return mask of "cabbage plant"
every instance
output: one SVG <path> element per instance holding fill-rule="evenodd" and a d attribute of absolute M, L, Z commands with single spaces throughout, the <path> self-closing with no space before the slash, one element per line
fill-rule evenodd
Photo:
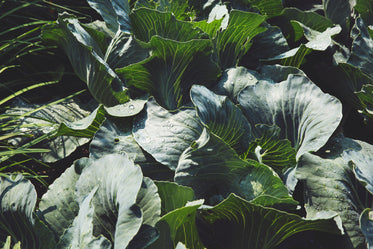
<path fill-rule="evenodd" d="M 80 145 L 89 143 L 89 156 L 78 159 L 53 183 L 38 202 L 35 187 L 19 174 L 0 178 L 0 237 L 4 248 L 202 248 L 266 249 L 297 248 L 372 248 L 373 138 L 368 131 L 372 131 L 372 55 L 373 48 L 372 15 L 373 7 L 368 1 L 323 1 L 323 5 L 292 5 L 291 1 L 270 0 L 224 1 L 161 0 L 157 1 L 86 0 L 103 18 L 90 23 L 83 23 L 71 13 L 61 13 L 56 21 L 43 27 L 42 39 L 64 50 L 76 74 L 87 86 L 92 98 L 89 103 L 82 104 L 75 98 L 49 103 L 47 109 L 38 110 L 38 106 L 17 101 L 6 113 L 22 115 L 24 124 L 39 123 L 40 129 L 26 130 L 32 137 L 13 138 L 8 142 L 20 147 L 30 142 L 49 150 L 38 155 L 40 160 L 55 162 L 67 157 Z"/>

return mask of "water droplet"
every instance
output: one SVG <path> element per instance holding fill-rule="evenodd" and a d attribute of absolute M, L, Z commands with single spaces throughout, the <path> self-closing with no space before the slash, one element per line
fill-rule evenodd
<path fill-rule="evenodd" d="M 134 105 L 130 105 L 129 107 L 130 111 L 133 111 L 135 109 Z"/>
<path fill-rule="evenodd" d="M 251 76 L 247 77 L 250 79 L 248 80 L 253 80 L 253 77 Z"/>
<path fill-rule="evenodd" d="M 232 85 L 234 85 L 234 82 L 232 81 L 229 83 Z"/>

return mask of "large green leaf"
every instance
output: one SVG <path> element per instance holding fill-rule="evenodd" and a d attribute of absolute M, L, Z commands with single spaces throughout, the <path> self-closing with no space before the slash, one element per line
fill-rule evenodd
<path fill-rule="evenodd" d="M 117 32 L 111 41 L 106 51 L 104 59 L 107 63 L 112 69 L 124 67 L 129 65 L 143 60 L 149 56 L 149 50 L 141 47 L 140 45 L 133 36 L 122 32 Z"/>
<path fill-rule="evenodd" d="M 318 219 L 308 220 L 296 215 L 265 207 L 253 204 L 233 194 L 231 194 L 227 199 L 214 207 L 210 208 L 205 208 L 198 210 L 197 221 L 197 225 L 200 236 L 206 247 L 217 249 L 224 248 L 247 249 L 268 249 L 273 248 L 289 237 L 302 231 L 315 230 L 333 233 L 341 233 L 333 219 L 338 223 L 338 218 L 335 213 L 331 212 L 320 213 Z"/>
<path fill-rule="evenodd" d="M 198 115 L 203 124 L 207 127 L 209 131 L 222 139 L 226 143 L 234 149 L 240 154 L 246 151 L 252 138 L 250 125 L 240 109 L 237 107 L 225 96 L 216 95 L 205 87 L 204 86 L 194 85 L 191 90 L 191 98 L 197 109 Z"/>
<path fill-rule="evenodd" d="M 113 31 L 115 32 L 119 29 L 123 32 L 129 33 L 131 30 L 131 24 L 129 18 L 130 9 L 130 5 L 128 0 L 87 0 L 90 6 L 98 12 Z"/>
<path fill-rule="evenodd" d="M 140 167 L 136 166 L 127 156 L 112 154 L 103 157 L 84 169 L 76 185 L 76 189 L 77 201 L 81 203 L 85 196 L 97 186 L 99 187 L 92 200 L 92 204 L 94 208 L 93 221 L 93 235 L 98 236 L 102 234 L 113 242 L 115 248 L 125 248 L 140 230 L 140 228 L 145 221 L 149 224 L 157 221 L 157 215 L 159 219 L 161 205 L 159 196 L 152 194 L 150 198 L 146 193 L 147 190 L 141 190 L 142 186 L 147 187 L 147 183 L 143 184 L 143 178 Z M 150 215 L 154 220 L 145 219 L 145 213 L 149 217 L 147 210 L 149 206 L 144 205 L 142 200 L 146 200 L 147 204 L 152 207 L 158 203 L 158 216 L 156 212 Z M 153 191 L 151 186 L 148 190 Z"/>
<path fill-rule="evenodd" d="M 226 69 L 237 65 L 242 56 L 246 54 L 252 44 L 251 41 L 255 36 L 265 31 L 267 29 L 261 26 L 266 17 L 255 13 L 234 10 L 229 13 L 229 22 L 227 28 L 222 31 L 218 33 L 214 41 L 216 45 L 216 54 L 218 63 L 222 69 Z"/>
<path fill-rule="evenodd" d="M 256 160 L 260 163 L 262 163 L 269 166 L 276 171 L 280 175 L 284 173 L 288 168 L 296 166 L 296 153 L 295 149 L 291 147 L 290 141 L 286 139 L 280 139 L 281 130 L 279 127 L 275 126 L 257 125 L 255 129 L 259 132 L 256 135 L 257 138 L 250 145 L 248 149 L 241 157 L 245 158 L 249 157 Z"/>
<path fill-rule="evenodd" d="M 188 201 L 192 201 L 194 198 L 194 192 L 191 188 L 184 186 L 179 185 L 173 182 L 163 181 L 159 181 L 155 182 L 156 186 L 157 184 L 158 192 L 162 201 L 162 214 L 165 214 L 174 210 L 178 208 L 184 207 L 185 205 Z"/>
<path fill-rule="evenodd" d="M 44 26 L 42 33 L 42 38 L 46 41 L 55 43 L 64 49 L 73 67 L 75 72 L 87 85 L 93 97 L 99 102 L 107 106 L 111 106 L 125 102 L 129 100 L 127 89 L 122 81 L 104 60 L 104 55 L 99 46 L 89 33 L 81 26 L 76 18 L 65 13 L 60 16 L 55 24 Z"/>
<path fill-rule="evenodd" d="M 253 69 L 258 67 L 261 59 L 266 59 L 274 57 L 285 52 L 289 50 L 288 44 L 280 28 L 273 26 L 268 25 L 270 24 L 264 24 L 267 30 L 255 36 L 252 40 L 252 45 L 249 52 L 242 58 L 241 63 L 247 67 Z"/>
<path fill-rule="evenodd" d="M 221 78 L 214 88 L 214 93 L 227 96 L 235 103 L 237 103 L 237 99 L 240 92 L 249 85 L 255 85 L 258 81 L 257 76 L 255 71 L 251 71 L 244 67 L 233 67 L 235 68 L 230 68 L 224 71 Z"/>
<path fill-rule="evenodd" d="M 373 195 L 373 172 L 372 168 L 373 158 L 373 145 L 367 143 L 362 141 L 356 140 L 339 135 L 334 138 L 329 142 L 328 147 L 333 145 L 332 149 L 333 153 L 337 155 L 342 157 L 346 163 L 348 163 L 353 167 L 353 171 L 356 177 L 365 187 Z"/>
<path fill-rule="evenodd" d="M 296 172 L 296 177 L 304 183 L 305 206 L 308 217 L 314 217 L 316 213 L 322 210 L 331 210 L 337 212 L 340 216 L 342 220 L 344 229 L 348 237 L 347 241 L 352 244 L 353 248 L 363 248 L 364 242 L 364 236 L 359 226 L 359 221 L 360 213 L 368 206 L 370 207 L 372 203 L 371 198 L 366 199 L 367 192 L 359 187 L 359 183 L 355 178 L 352 168 L 347 165 L 342 158 L 338 157 L 334 159 L 324 159 L 317 156 L 306 153 L 299 160 Z"/>
<path fill-rule="evenodd" d="M 141 8 L 132 12 L 130 16 L 134 34 L 136 38 L 146 43 L 150 41 L 152 37 L 156 35 L 165 38 L 178 41 L 188 41 L 194 39 L 199 39 L 205 37 L 207 38 L 207 35 L 199 29 L 194 27 L 192 23 L 177 20 L 175 16 L 171 12 L 167 12 L 167 13 L 145 8 Z"/>
<path fill-rule="evenodd" d="M 362 18 L 357 18 L 354 26 L 351 32 L 351 36 L 353 39 L 350 58 L 349 58 L 348 62 L 355 66 L 359 68 L 365 73 L 372 77 L 373 77 L 373 41 L 369 34 L 368 30 L 364 23 Z"/>
<path fill-rule="evenodd" d="M 0 177 L 0 237 L 5 240 L 5 236 L 9 235 L 16 241 L 20 241 L 22 248 L 36 248 L 34 249 L 43 248 L 53 248 L 55 244 L 54 235 L 35 215 L 34 211 L 37 198 L 37 194 L 33 185 L 21 175 L 15 175 L 17 176 Z"/>
<path fill-rule="evenodd" d="M 345 32 L 348 32 L 348 30 L 350 22 L 350 17 L 352 14 L 352 10 L 354 6 L 356 3 L 356 1 L 348 0 L 323 0 L 323 1 L 325 16 L 331 20 L 334 24 L 338 24 L 343 28 Z"/>
<path fill-rule="evenodd" d="M 81 170 L 90 163 L 89 159 L 83 158 L 76 162 L 63 173 L 60 177 L 56 179 L 54 183 L 50 185 L 48 191 L 43 196 L 39 204 L 38 215 L 56 235 L 56 238 L 60 238 L 63 233 L 68 229 L 77 215 L 80 209 L 79 204 L 75 199 L 75 185 L 80 176 Z"/>
<path fill-rule="evenodd" d="M 148 92 L 166 109 L 173 110 L 185 104 L 189 101 L 189 90 L 193 84 L 203 84 L 210 85 L 219 76 L 220 71 L 217 65 L 211 61 L 212 45 L 211 40 L 204 40 L 200 39 L 183 42 L 174 41 L 162 38 L 157 36 L 153 36 L 149 44 L 155 48 L 151 57 L 139 63 L 128 66 L 121 69 L 117 69 L 118 74 L 127 80 L 127 84 Z"/>
<path fill-rule="evenodd" d="M 311 11 L 302 11 L 296 8 L 285 8 L 282 12 L 282 16 L 286 18 L 288 20 L 293 20 L 297 21 L 310 28 L 317 31 L 322 32 L 326 30 L 328 28 L 333 26 L 333 22 L 331 21 L 327 18 L 315 12 Z"/>
<path fill-rule="evenodd" d="M 112 248 L 112 244 L 108 239 L 101 235 L 98 237 L 93 237 L 93 224 L 94 208 L 91 202 L 93 197 L 97 190 L 97 186 L 86 196 L 81 204 L 80 203 L 79 213 L 72 223 L 71 227 L 68 228 L 61 238 L 56 248 L 61 249 L 66 248 L 76 248 L 82 249 L 86 248 L 101 249 L 108 249 Z"/>
<path fill-rule="evenodd" d="M 209 134 L 205 128 L 200 138 L 190 147 L 184 151 L 180 158 L 178 166 L 175 173 L 175 182 L 179 184 L 191 187 L 195 192 L 196 198 L 202 198 L 206 200 L 208 204 L 214 204 L 222 199 L 227 197 L 231 192 L 238 194 L 246 199 L 258 204 L 271 206 L 281 203 L 296 204 L 289 195 L 287 189 L 283 184 L 281 180 L 268 166 L 260 164 L 254 161 L 244 161 L 239 158 L 236 152 L 219 138 L 213 134 Z"/>
<path fill-rule="evenodd" d="M 203 204 L 203 200 L 199 200 L 187 203 L 184 207 L 174 210 L 168 213 L 162 217 L 160 222 L 166 221 L 168 225 L 170 230 L 170 236 L 173 242 L 175 248 L 178 242 L 183 242 L 187 248 L 197 249 L 201 249 L 205 248 L 200 240 L 196 227 L 195 222 L 196 212 L 199 207 Z"/>
<path fill-rule="evenodd" d="M 240 93 L 238 100 L 248 120 L 253 127 L 258 124 L 278 125 L 281 129 L 281 138 L 287 138 L 291 142 L 293 147 L 297 150 L 297 159 L 306 152 L 311 151 L 316 151 L 322 147 L 333 133 L 340 123 L 342 116 L 342 105 L 336 98 L 324 93 L 306 77 L 299 75 L 289 75 L 286 81 L 274 84 L 264 82 L 260 82 L 254 86 L 249 86 Z"/>
<path fill-rule="evenodd" d="M 100 130 L 96 133 L 94 138 L 90 144 L 90 158 L 98 159 L 108 154 L 125 154 L 136 163 L 140 165 L 144 176 L 152 177 L 152 179 L 165 180 L 173 179 L 173 172 L 167 167 L 155 161 L 150 155 L 143 151 L 134 138 L 131 131 L 132 127 L 132 123 L 122 125 L 118 122 L 113 122 L 107 119 L 100 128 Z"/>
<path fill-rule="evenodd" d="M 187 108 L 174 112 L 169 112 L 160 106 L 152 99 L 147 102 L 146 107 L 140 115 L 136 117 L 133 127 L 133 134 L 136 141 L 143 149 L 149 153 L 159 162 L 174 170 L 177 166 L 179 158 L 183 151 L 199 137 L 203 129 L 194 109 Z"/>

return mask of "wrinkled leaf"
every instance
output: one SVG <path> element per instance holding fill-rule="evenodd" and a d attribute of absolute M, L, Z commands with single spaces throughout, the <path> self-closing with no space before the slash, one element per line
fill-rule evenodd
<path fill-rule="evenodd" d="M 128 89 L 124 87 L 124 83 L 119 78 L 116 74 L 104 60 L 104 55 L 99 46 L 89 33 L 81 26 L 76 18 L 65 13 L 60 16 L 55 24 L 44 26 L 42 32 L 42 36 L 43 40 L 57 44 L 64 49 L 70 61 L 75 72 L 80 79 L 85 82 L 93 97 L 99 102 L 107 106 L 111 106 L 125 102 L 129 100 L 127 92 Z"/>
<path fill-rule="evenodd" d="M 80 176 L 82 168 L 89 164 L 91 162 L 86 158 L 84 158 L 75 163 L 70 167 L 58 178 L 50 185 L 48 191 L 43 195 L 39 205 L 38 215 L 56 235 L 57 239 L 69 228 L 79 211 L 79 204 L 75 200 L 75 185 Z"/>
<path fill-rule="evenodd" d="M 4 177 L 0 177 L 0 231 L 3 236 L 9 234 L 16 242 L 20 241 L 22 248 L 53 248 L 55 244 L 54 235 L 35 215 L 34 211 L 36 203 L 37 195 L 36 191 L 33 185 L 21 175 L 15 175 L 17 176 Z"/>
<path fill-rule="evenodd" d="M 246 54 L 252 44 L 251 40 L 257 35 L 265 31 L 267 29 L 261 26 L 266 17 L 253 13 L 234 10 L 229 13 L 229 21 L 228 25 L 226 29 L 218 33 L 215 39 L 216 49 L 216 54 L 218 63 L 222 69 L 226 69 L 237 65 L 242 56 Z"/>
<path fill-rule="evenodd" d="M 306 152 L 311 151 L 316 151 L 322 147 L 338 126 L 342 117 L 342 105 L 337 99 L 323 92 L 307 78 L 299 75 L 289 75 L 286 81 L 275 84 L 260 82 L 254 86 L 249 86 L 240 93 L 238 100 L 243 109 L 244 114 L 253 127 L 257 124 L 261 124 L 276 125 L 281 128 L 281 139 L 287 138 L 297 151 L 297 159 Z"/>
<path fill-rule="evenodd" d="M 167 166 L 173 170 L 176 168 L 180 156 L 185 149 L 190 146 L 191 143 L 199 137 L 202 130 L 202 125 L 199 120 L 194 109 L 187 108 L 174 112 L 169 112 L 160 106 L 152 99 L 148 101 L 144 110 L 140 115 L 136 117 L 133 127 L 133 134 L 136 141 L 141 147 L 155 158 L 159 162 Z"/>
<path fill-rule="evenodd" d="M 191 98 L 195 106 L 196 106 L 198 115 L 202 123 L 207 127 L 209 131 L 213 133 L 234 149 L 240 154 L 246 151 L 252 139 L 250 125 L 243 114 L 241 110 L 237 107 L 225 96 L 216 95 L 205 87 L 204 86 L 194 85 L 191 90 Z"/>
<path fill-rule="evenodd" d="M 93 197 L 97 190 L 97 186 L 85 197 L 82 203 L 80 203 L 79 213 L 74 220 L 72 224 L 63 235 L 60 240 L 57 246 L 58 249 L 68 248 L 85 249 L 83 248 L 104 249 L 108 249 L 112 248 L 111 242 L 103 236 L 95 237 L 93 235 L 93 220 L 94 210 L 93 206 L 91 202 Z"/>
<path fill-rule="evenodd" d="M 372 77 L 373 77 L 373 41 L 369 34 L 368 30 L 364 23 L 362 18 L 357 18 L 351 32 L 351 38 L 353 38 L 352 48 L 351 49 L 351 54 L 348 63 L 349 63 L 361 69 L 365 73 Z"/>
<path fill-rule="evenodd" d="M 212 83 L 219 75 L 220 71 L 216 64 L 211 61 L 212 45 L 211 40 L 192 40 L 185 42 L 179 42 L 166 39 L 157 36 L 153 36 L 149 44 L 155 48 L 152 56 L 148 59 L 121 69 L 117 69 L 118 74 L 127 80 L 127 84 L 148 92 L 155 97 L 157 101 L 162 106 L 169 110 L 174 110 L 185 104 L 189 101 L 189 91 L 192 85 L 201 83 L 208 85 Z"/>
<path fill-rule="evenodd" d="M 261 205 L 274 205 L 278 203 L 284 203 L 295 204 L 281 180 L 269 167 L 260 164 L 254 161 L 244 161 L 239 158 L 236 152 L 219 138 L 213 134 L 209 134 L 205 129 L 200 138 L 181 155 L 178 166 L 175 173 L 175 182 L 179 184 L 191 187 L 195 192 L 196 198 L 202 198 L 206 200 L 207 204 L 214 204 L 226 197 L 232 192 Z"/>
<path fill-rule="evenodd" d="M 92 204 L 94 208 L 93 225 L 93 235 L 98 236 L 102 234 L 114 243 L 114 247 L 125 248 L 139 231 L 144 219 L 144 214 L 141 207 L 136 203 L 137 197 L 143 182 L 143 178 L 140 168 L 133 163 L 127 156 L 119 155 L 107 155 L 96 161 L 89 167 L 84 169 L 76 185 L 76 193 L 78 202 L 82 202 L 87 193 L 91 191 L 95 186 L 100 186 L 92 200 Z M 159 197 L 153 195 L 153 199 L 149 200 L 149 205 L 152 205 L 154 201 L 157 202 Z M 160 211 L 160 199 L 159 201 L 159 213 Z"/>
<path fill-rule="evenodd" d="M 366 202 L 359 196 L 364 196 L 365 192 L 358 188 L 359 184 L 356 180 L 351 168 L 341 158 L 331 159 L 324 159 L 317 156 L 306 153 L 299 160 L 296 172 L 296 177 L 304 183 L 305 189 L 304 194 L 307 217 L 314 217 L 317 212 L 324 210 L 331 210 L 337 212 L 340 216 L 342 220 L 344 228 L 349 240 L 352 244 L 354 248 L 358 248 L 364 244 L 364 236 L 359 226 L 359 217 L 364 208 L 371 205 L 371 201 Z"/>
<path fill-rule="evenodd" d="M 192 23 L 177 20 L 175 16 L 172 13 L 168 12 L 167 13 L 149 9 L 145 8 L 141 8 L 132 12 L 130 16 L 134 34 L 136 38 L 146 43 L 150 42 L 151 38 L 156 35 L 165 38 L 182 42 L 187 41 L 194 39 L 199 39 L 207 36 L 199 29 L 194 27 Z"/>
<path fill-rule="evenodd" d="M 315 230 L 333 233 L 341 233 L 333 219 L 338 219 L 335 213 L 324 213 L 320 214 L 319 219 L 308 220 L 296 215 L 265 207 L 253 204 L 233 194 L 231 194 L 227 199 L 214 207 L 201 209 L 198 211 L 197 220 L 197 225 L 200 236 L 206 247 L 220 249 L 220 248 L 251 249 L 268 249 L 273 248 L 289 237 L 302 231 Z"/>

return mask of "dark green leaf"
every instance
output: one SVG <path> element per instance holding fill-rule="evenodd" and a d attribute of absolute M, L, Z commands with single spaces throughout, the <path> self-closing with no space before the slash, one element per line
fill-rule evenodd
<path fill-rule="evenodd" d="M 253 204 L 233 194 L 231 194 L 228 198 L 213 208 L 206 208 L 198 210 L 197 222 L 197 226 L 202 240 L 207 248 L 221 249 L 225 248 L 246 249 L 268 249 L 273 248 L 289 237 L 295 234 L 303 231 L 314 230 L 323 231 L 331 233 L 340 233 L 333 219 L 338 220 L 336 214 L 325 212 L 320 214 L 318 219 L 307 220 L 296 215 L 265 207 Z"/>
<path fill-rule="evenodd" d="M 97 107 L 90 115 L 80 120 L 74 122 L 68 123 L 62 123 L 58 128 L 56 136 L 64 136 L 85 137 L 92 138 L 99 129 L 101 125 L 105 120 L 105 115 L 106 113 L 104 108 L 101 104 L 101 106 Z"/>
<path fill-rule="evenodd" d="M 15 175 L 17 176 L 4 177 L 0 177 L 0 229 L 1 235 L 10 235 L 16 242 L 20 241 L 22 248 L 33 248 L 37 249 L 48 248 L 54 248 L 55 244 L 54 235 L 35 215 L 34 211 L 36 203 L 37 195 L 35 188 L 29 181 L 24 179 L 22 175 Z"/>
<path fill-rule="evenodd" d="M 359 218 L 360 214 L 366 206 L 372 203 L 364 203 L 365 201 L 361 200 L 359 196 L 364 196 L 364 192 L 358 189 L 359 184 L 356 180 L 351 168 L 342 159 L 338 157 L 334 159 L 324 159 L 317 156 L 306 153 L 300 158 L 296 172 L 296 177 L 305 184 L 305 197 L 307 217 L 314 217 L 317 212 L 324 210 L 331 210 L 337 212 L 341 217 L 345 231 L 354 248 L 359 248 L 363 246 L 364 242 L 364 236 L 359 227 Z"/>
<path fill-rule="evenodd" d="M 227 68 L 236 66 L 243 55 L 245 55 L 251 46 L 252 45 L 251 40 L 257 35 L 265 31 L 267 29 L 261 26 L 266 17 L 253 13 L 234 10 L 230 12 L 228 25 L 226 29 L 218 33 L 215 39 L 216 47 L 216 54 L 218 63 L 222 69 L 227 69 Z"/>
<path fill-rule="evenodd" d="M 45 26 L 42 31 L 42 38 L 46 41 L 55 43 L 64 49 L 76 73 L 80 79 L 86 83 L 93 97 L 99 102 L 107 106 L 111 106 L 125 102 L 129 100 L 127 92 L 128 89 L 124 87 L 124 83 L 119 78 L 116 74 L 104 60 L 104 55 L 99 46 L 96 42 L 82 26 L 81 26 L 76 18 L 65 13 L 59 16 L 56 24 Z"/>
<path fill-rule="evenodd" d="M 188 201 L 192 201 L 194 198 L 194 192 L 191 188 L 179 185 L 173 182 L 161 181 L 154 182 L 158 188 L 158 192 L 160 196 L 162 203 L 162 213 L 163 215 L 170 212 L 174 210 L 185 206 L 185 205 Z"/>
<path fill-rule="evenodd" d="M 127 84 L 135 87 L 150 93 L 161 105 L 169 110 L 173 110 L 185 104 L 189 101 L 189 92 L 192 85 L 201 83 L 208 85 L 212 83 L 219 76 L 220 71 L 217 65 L 211 61 L 212 45 L 211 40 L 191 40 L 187 42 L 179 42 L 166 39 L 157 36 L 153 36 L 149 44 L 155 48 L 152 57 L 139 63 L 117 70 L 118 73 L 126 79 Z"/>
<path fill-rule="evenodd" d="M 146 43 L 150 42 L 151 38 L 156 35 L 165 38 L 182 42 L 187 41 L 194 39 L 198 39 L 206 37 L 206 34 L 202 32 L 199 28 L 195 28 L 193 24 L 189 22 L 179 21 L 172 13 L 168 12 L 162 12 L 145 8 L 141 8 L 132 12 L 130 16 L 134 34 L 136 38 Z"/>
<path fill-rule="evenodd" d="M 205 87 L 204 86 L 194 85 L 191 90 L 191 98 L 198 111 L 198 115 L 203 124 L 207 127 L 209 131 L 222 139 L 226 143 L 234 149 L 240 154 L 246 151 L 252 139 L 250 125 L 240 109 L 237 107 L 225 96 L 216 95 Z"/>
<path fill-rule="evenodd" d="M 267 166 L 258 163 L 254 161 L 244 161 L 239 158 L 236 152 L 219 138 L 212 134 L 208 134 L 205 129 L 200 138 L 189 148 L 181 155 L 178 166 L 175 173 L 175 182 L 182 185 L 192 187 L 195 192 L 197 198 L 202 198 L 206 200 L 208 204 L 214 204 L 227 196 L 232 192 L 237 194 L 252 202 L 270 206 L 281 203 L 296 204 L 289 195 L 287 190 L 278 176 Z"/>

